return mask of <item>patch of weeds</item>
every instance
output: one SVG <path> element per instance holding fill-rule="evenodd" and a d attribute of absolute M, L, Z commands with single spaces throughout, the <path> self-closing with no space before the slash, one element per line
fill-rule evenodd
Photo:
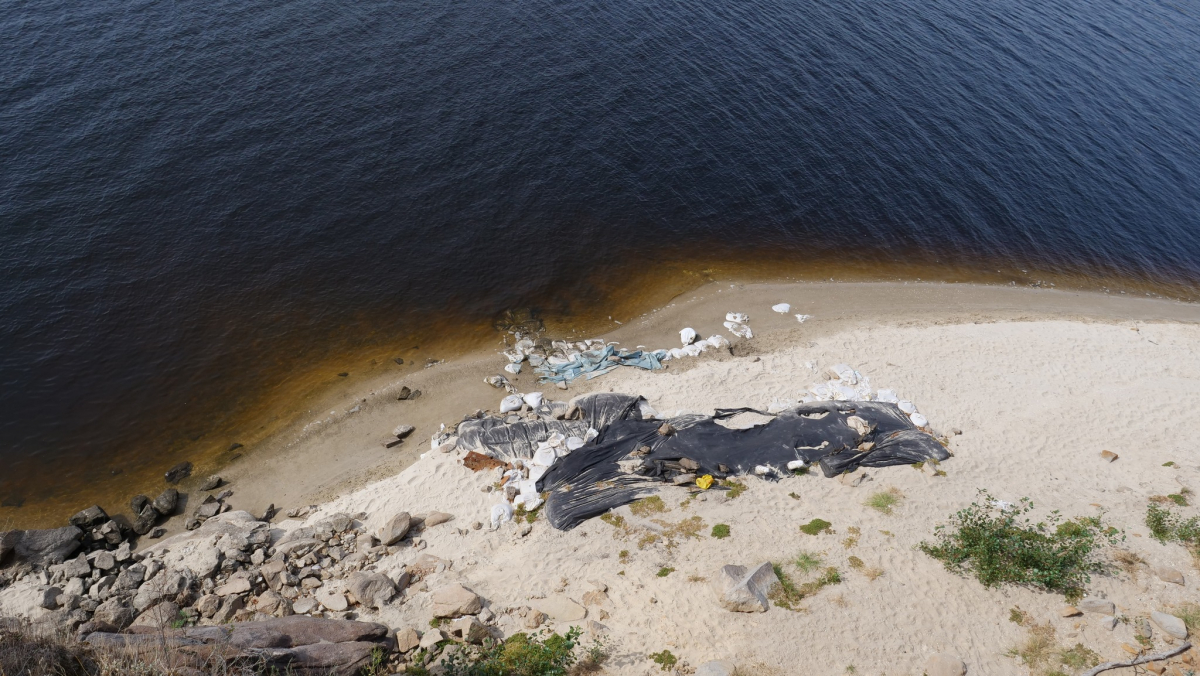
<path fill-rule="evenodd" d="M 1045 674 L 1050 667 L 1056 650 L 1055 631 L 1049 623 L 1042 625 L 1032 623 L 1027 626 L 1029 632 L 1025 640 L 1009 651 L 1009 656 L 1019 658 L 1023 664 L 1029 667 L 1031 674 Z"/>
<path fill-rule="evenodd" d="M 729 499 L 734 499 L 738 497 L 747 490 L 748 486 L 743 483 L 729 479 L 726 479 L 720 484 L 729 488 L 726 494 Z"/>
<path fill-rule="evenodd" d="M 1029 614 L 1018 607 L 1015 606 L 1010 609 L 1009 618 L 1008 618 L 1010 622 L 1023 626 L 1029 619 Z"/>
<path fill-rule="evenodd" d="M 848 558 L 848 563 L 852 569 L 854 569 L 872 581 L 883 575 L 884 571 L 882 569 L 874 567 L 868 567 L 858 556 L 852 556 Z"/>
<path fill-rule="evenodd" d="M 814 518 L 807 524 L 800 527 L 800 530 L 804 533 L 810 535 L 816 535 L 825 532 L 832 532 L 831 523 L 819 518 Z"/>
<path fill-rule="evenodd" d="M 438 617 L 433 617 L 429 622 L 429 626 L 432 628 L 439 628 L 446 621 L 442 618 Z"/>
<path fill-rule="evenodd" d="M 682 501 L 679 505 L 679 509 L 685 510 L 689 508 L 693 500 L 694 496 L 689 496 L 688 498 Z"/>
<path fill-rule="evenodd" d="M 1168 494 L 1166 497 L 1177 505 L 1180 506 L 1188 506 L 1188 501 L 1185 495 L 1181 494 Z"/>
<path fill-rule="evenodd" d="M 619 562 L 623 563 L 627 563 L 629 558 L 630 554 L 629 550 L 621 550 L 618 555 Z"/>
<path fill-rule="evenodd" d="M 1184 621 L 1190 632 L 1200 631 L 1200 604 L 1192 602 L 1186 602 L 1174 608 L 1172 614 Z"/>
<path fill-rule="evenodd" d="M 803 476 L 808 474 L 810 470 L 809 466 L 804 466 L 793 470 L 792 471 L 793 476 Z"/>
<path fill-rule="evenodd" d="M 847 529 L 849 536 L 842 541 L 843 546 L 847 549 L 855 547 L 858 543 L 861 532 L 859 528 L 852 526 Z"/>
<path fill-rule="evenodd" d="M 884 535 L 888 537 L 895 537 L 893 533 L 887 530 L 880 530 L 879 532 Z"/>
<path fill-rule="evenodd" d="M 852 663 L 845 668 L 845 673 L 850 674 L 855 674 L 857 673 L 857 669 Z"/>
<path fill-rule="evenodd" d="M 865 567 L 865 563 L 859 557 L 855 556 L 850 556 L 848 559 L 849 566 L 853 569 L 861 569 Z"/>
<path fill-rule="evenodd" d="M 1175 463 L 1174 461 L 1170 461 L 1163 463 L 1162 467 L 1172 467 L 1176 464 Z"/>
<path fill-rule="evenodd" d="M 667 512 L 668 510 L 661 497 L 656 495 L 636 500 L 630 504 L 630 509 L 633 514 L 640 517 L 646 517 L 651 514 Z"/>
<path fill-rule="evenodd" d="M 599 517 L 604 522 L 609 524 L 616 528 L 622 529 L 626 528 L 626 521 L 623 516 L 615 514 L 611 512 L 607 512 Z"/>
<path fill-rule="evenodd" d="M 1145 522 L 1153 538 L 1163 543 L 1172 542 L 1178 542 L 1186 546 L 1195 553 L 1200 551 L 1200 517 L 1194 517 L 1185 520 L 1168 509 L 1152 503 L 1148 507 Z"/>
<path fill-rule="evenodd" d="M 779 584 L 774 588 L 769 596 L 776 606 L 795 611 L 801 610 L 799 604 L 804 598 L 814 595 L 824 587 L 841 582 L 840 574 L 835 567 L 826 568 L 824 572 L 815 580 L 797 586 L 779 564 L 772 564 L 775 573 L 779 580 Z"/>
<path fill-rule="evenodd" d="M 918 471 L 923 471 L 924 467 L 924 462 L 917 462 L 915 463 L 911 463 L 910 466 Z"/>
<path fill-rule="evenodd" d="M 676 570 L 672 567 L 663 567 L 659 569 L 656 575 L 661 578 L 666 577 Z"/>
<path fill-rule="evenodd" d="M 1058 656 L 1060 663 L 1064 666 L 1068 667 L 1072 670 L 1077 671 L 1090 668 L 1099 665 L 1102 656 L 1078 642 L 1074 647 L 1059 651 Z"/>
<path fill-rule="evenodd" d="M 1136 580 L 1139 570 L 1139 566 L 1147 563 L 1137 554 L 1127 550 L 1117 550 L 1112 553 L 1111 557 L 1131 578 Z"/>
<path fill-rule="evenodd" d="M 1103 544 L 1116 544 L 1117 536 L 1108 531 L 1101 531 L 1098 518 L 1078 519 L 1066 526 L 1057 512 L 1051 513 L 1045 522 L 1033 523 L 1024 516 L 1034 509 L 1032 502 L 1025 497 L 1016 505 L 1001 506 L 985 491 L 980 490 L 980 500 L 952 515 L 949 523 L 935 528 L 935 542 L 922 542 L 919 546 L 923 552 L 943 562 L 949 571 L 972 574 L 986 587 L 1012 584 L 1061 593 L 1070 601 L 1080 598 L 1091 573 L 1104 570 L 1097 552 Z"/>
<path fill-rule="evenodd" d="M 801 500 L 801 496 L 794 492 L 792 492 L 788 494 L 789 497 L 795 500 Z"/>
<path fill-rule="evenodd" d="M 658 653 L 649 654 L 649 658 L 658 665 L 662 671 L 671 671 L 679 659 L 668 650 L 665 649 Z"/>
<path fill-rule="evenodd" d="M 707 578 L 703 576 L 693 574 L 688 576 L 688 582 L 697 583 L 706 582 Z"/>
<path fill-rule="evenodd" d="M 644 549 L 645 547 L 653 544 L 660 540 L 660 536 L 656 533 L 652 532 L 647 532 L 639 539 L 637 545 L 639 550 Z"/>
<path fill-rule="evenodd" d="M 487 643 L 482 651 L 473 655 L 463 651 L 451 654 L 443 664 L 445 676 L 490 676 L 501 674 L 508 676 L 567 676 L 578 660 L 576 649 L 580 647 L 579 638 L 582 631 L 577 627 L 571 627 L 565 635 L 543 631 L 532 634 L 517 633 L 502 641 Z M 601 643 L 597 649 L 606 659 L 606 653 Z M 590 649 L 584 659 L 592 654 Z"/>
<path fill-rule="evenodd" d="M 903 494 L 899 489 L 892 487 L 887 490 L 874 493 L 864 502 L 864 506 L 869 507 L 886 515 L 891 515 L 894 511 L 894 507 L 900 503 L 904 498 Z"/>
<path fill-rule="evenodd" d="M 672 540 L 680 538 L 688 538 L 697 539 L 701 538 L 701 533 L 705 526 L 703 520 L 698 516 L 694 516 L 683 520 L 676 524 L 669 524 L 665 522 L 658 522 L 665 527 L 664 536 Z"/>
<path fill-rule="evenodd" d="M 793 561 L 794 565 L 803 573 L 806 575 L 817 569 L 823 564 L 823 560 L 818 554 L 805 551 L 801 551 Z"/>
<path fill-rule="evenodd" d="M 717 524 L 712 528 L 711 537 L 719 539 L 723 539 L 730 536 L 730 527 L 726 524 Z"/>

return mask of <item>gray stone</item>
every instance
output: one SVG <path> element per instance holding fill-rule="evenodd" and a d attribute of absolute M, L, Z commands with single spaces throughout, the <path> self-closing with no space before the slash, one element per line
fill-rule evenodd
<path fill-rule="evenodd" d="M 315 594 L 316 599 L 323 606 L 329 610 L 336 612 L 341 612 L 346 611 L 349 607 L 349 603 L 345 595 L 340 591 L 332 589 L 328 587 L 321 587 Z"/>
<path fill-rule="evenodd" d="M 237 611 L 243 609 L 245 601 L 243 596 L 228 596 L 223 599 L 220 607 L 212 617 L 213 621 L 218 624 L 224 624 L 231 621 L 234 617 Z"/>
<path fill-rule="evenodd" d="M 530 604 L 537 610 L 560 622 L 580 621 L 586 617 L 586 611 L 584 607 L 563 595 L 554 595 L 543 599 L 534 601 Z"/>
<path fill-rule="evenodd" d="M 1116 616 L 1102 616 L 1098 621 L 1098 625 L 1102 628 L 1110 631 L 1114 630 L 1118 622 Z"/>
<path fill-rule="evenodd" d="M 59 598 L 63 593 L 61 589 L 57 587 L 50 587 L 44 591 L 39 605 L 45 609 L 53 610 L 59 606 Z"/>
<path fill-rule="evenodd" d="M 1183 639 L 1187 638 L 1188 633 L 1186 625 L 1183 620 L 1173 615 L 1157 611 L 1153 611 L 1150 616 L 1155 625 L 1171 636 L 1178 639 Z"/>
<path fill-rule="evenodd" d="M 132 558 L 132 552 L 130 543 L 127 541 L 122 543 L 117 549 L 112 552 L 112 554 L 117 562 L 125 562 Z"/>
<path fill-rule="evenodd" d="M 924 666 L 924 676 L 964 676 L 966 673 L 966 666 L 961 659 L 949 654 L 940 653 L 930 656 Z"/>
<path fill-rule="evenodd" d="M 380 573 L 356 571 L 350 574 L 346 579 L 347 590 L 356 603 L 376 609 L 380 609 L 395 596 L 397 590 L 392 580 Z"/>
<path fill-rule="evenodd" d="M 205 479 L 201 484 L 198 490 L 203 491 L 211 491 L 221 486 L 222 478 L 217 475 L 212 475 Z"/>
<path fill-rule="evenodd" d="M 446 640 L 448 639 L 440 629 L 434 628 L 426 632 L 423 636 L 422 636 L 418 647 L 427 650 L 432 649 L 438 642 Z"/>
<path fill-rule="evenodd" d="M 457 640 L 467 643 L 479 644 L 490 635 L 487 629 L 477 618 L 470 616 L 466 616 L 452 622 L 450 626 L 450 635 Z"/>
<path fill-rule="evenodd" d="M 435 617 L 442 617 L 451 618 L 478 613 L 482 607 L 482 601 L 475 593 L 460 584 L 451 584 L 435 590 L 432 595 L 433 613 Z"/>
<path fill-rule="evenodd" d="M 179 563 L 181 568 L 185 568 L 191 571 L 199 579 L 204 579 L 212 577 L 220 566 L 222 556 L 221 551 L 214 546 L 198 543 L 195 549 L 181 557 Z"/>
<path fill-rule="evenodd" d="M 136 589 L 143 583 L 145 574 L 145 567 L 140 564 L 135 564 L 125 569 L 120 572 L 114 585 L 116 589 L 124 591 L 131 591 Z"/>
<path fill-rule="evenodd" d="M 419 646 L 421 638 L 412 627 L 407 627 L 396 632 L 396 650 L 402 653 L 406 653 L 415 649 Z"/>
<path fill-rule="evenodd" d="M 120 525 L 114 520 L 110 520 L 93 530 L 93 537 L 99 536 L 105 542 L 110 546 L 116 546 L 122 542 L 123 536 Z"/>
<path fill-rule="evenodd" d="M 696 475 L 692 473 L 683 473 L 675 476 L 672 480 L 672 484 L 678 486 L 684 486 L 693 483 L 696 479 Z"/>
<path fill-rule="evenodd" d="M 71 578 L 84 577 L 90 575 L 91 571 L 91 566 L 84 554 L 79 554 L 78 556 L 61 564 L 50 566 L 49 569 L 52 574 L 56 574 L 61 573 L 64 578 Z"/>
<path fill-rule="evenodd" d="M 532 610 L 525 615 L 524 622 L 524 626 L 529 629 L 536 629 L 547 620 L 547 614 L 537 610 Z"/>
<path fill-rule="evenodd" d="M 398 439 L 403 439 L 412 434 L 415 429 L 415 427 L 411 425 L 398 425 L 393 431 L 394 436 Z"/>
<path fill-rule="evenodd" d="M 253 609 L 260 613 L 281 617 L 285 616 L 289 616 L 293 614 L 293 609 L 290 601 L 281 595 L 273 591 L 268 590 L 254 599 L 252 605 Z"/>
<path fill-rule="evenodd" d="M 779 582 L 770 563 L 765 562 L 751 570 L 743 566 L 729 565 L 723 566 L 715 575 L 711 585 L 723 608 L 734 612 L 766 612 L 769 607 L 768 596 Z"/>
<path fill-rule="evenodd" d="M 164 516 L 169 516 L 173 514 L 177 508 L 179 493 L 177 489 L 173 488 L 168 488 L 152 501 L 152 507 L 160 514 Z"/>
<path fill-rule="evenodd" d="M 202 617 L 211 618 L 220 609 L 221 599 L 213 594 L 208 594 L 200 597 L 195 604 L 195 609 L 199 612 Z"/>
<path fill-rule="evenodd" d="M 78 550 L 84 532 L 74 525 L 56 529 L 11 531 L 2 538 L 4 545 L 0 546 L 0 563 L 4 563 L 5 557 L 11 557 L 14 563 L 26 563 L 36 566 L 41 566 L 58 563 L 64 561 Z"/>
<path fill-rule="evenodd" d="M 293 648 L 268 650 L 267 673 L 288 673 L 297 676 L 355 676 L 370 664 L 374 652 L 380 649 L 380 645 L 373 642 L 348 642 L 344 643 L 322 643 L 306 645 Z"/>
<path fill-rule="evenodd" d="M 296 613 L 302 615 L 309 613 L 316 609 L 318 605 L 315 599 L 308 597 L 301 597 L 294 600 L 292 604 L 293 610 Z"/>
<path fill-rule="evenodd" d="M 104 571 L 111 571 L 117 564 L 116 558 L 112 553 L 105 551 L 100 551 L 95 556 L 92 562 L 93 566 L 98 569 Z"/>
<path fill-rule="evenodd" d="M 1185 582 L 1183 574 L 1179 571 L 1175 569 L 1167 567 L 1159 567 L 1154 569 L 1155 575 L 1161 580 L 1168 583 L 1184 586 Z"/>
<path fill-rule="evenodd" d="M 133 609 L 123 603 L 120 598 L 114 596 L 100 604 L 96 609 L 93 615 L 92 621 L 99 628 L 106 628 L 110 631 L 121 631 L 128 627 L 136 617 Z"/>
<path fill-rule="evenodd" d="M 96 504 L 75 514 L 69 519 L 69 523 L 83 530 L 87 530 L 99 525 L 109 520 L 109 517 L 103 509 Z"/>
<path fill-rule="evenodd" d="M 442 524 L 450 521 L 453 519 L 453 515 L 443 512 L 437 512 L 435 511 L 428 515 L 424 520 L 424 526 L 428 528 Z"/>
<path fill-rule="evenodd" d="M 1115 606 L 1111 600 L 1090 597 L 1081 600 L 1075 607 L 1084 612 L 1105 615 L 1115 615 Z"/>
<path fill-rule="evenodd" d="M 400 512 L 389 521 L 380 532 L 379 539 L 384 546 L 390 546 L 401 540 L 407 534 L 411 524 L 411 515 L 407 512 Z"/>
<path fill-rule="evenodd" d="M 140 511 L 135 518 L 131 527 L 134 532 L 139 535 L 145 535 L 153 528 L 160 515 L 151 505 L 147 504 Z"/>
<path fill-rule="evenodd" d="M 180 608 L 175 602 L 165 601 L 152 606 L 144 611 L 132 622 L 131 626 L 144 626 L 158 629 L 171 628 L 174 623 L 180 619 Z"/>
<path fill-rule="evenodd" d="M 219 514 L 223 505 L 218 501 L 214 499 L 210 499 L 201 504 L 195 511 L 195 515 L 199 518 L 208 519 Z"/>
<path fill-rule="evenodd" d="M 86 593 L 85 583 L 83 577 L 71 577 L 63 587 L 64 594 L 82 596 Z"/>
<path fill-rule="evenodd" d="M 149 505 L 151 501 L 149 497 L 145 495 L 139 494 L 130 499 L 130 504 L 131 512 L 134 514 L 139 514 L 145 506 Z"/>
<path fill-rule="evenodd" d="M 168 470 L 164 475 L 165 480 L 169 483 L 174 484 L 189 476 L 190 476 L 193 466 L 191 462 L 184 461 L 177 464 Z"/>
<path fill-rule="evenodd" d="M 736 667 L 733 662 L 726 660 L 718 660 L 704 663 L 698 666 L 693 676 L 731 676 L 735 675 Z"/>
<path fill-rule="evenodd" d="M 224 584 L 217 587 L 213 592 L 218 596 L 222 597 L 245 594 L 251 591 L 251 582 L 243 575 L 239 575 L 232 578 Z"/>

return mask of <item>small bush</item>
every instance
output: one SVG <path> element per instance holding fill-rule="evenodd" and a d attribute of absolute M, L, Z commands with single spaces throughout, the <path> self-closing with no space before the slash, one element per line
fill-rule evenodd
<path fill-rule="evenodd" d="M 618 555 L 618 558 L 621 563 L 625 563 L 628 561 L 630 554 L 629 550 L 621 550 Z"/>
<path fill-rule="evenodd" d="M 578 659 L 575 653 L 581 631 L 578 627 L 571 627 L 565 635 L 543 631 L 532 634 L 517 633 L 501 642 L 494 643 L 475 656 L 460 652 L 450 655 L 444 664 L 446 676 L 566 676 Z"/>
<path fill-rule="evenodd" d="M 817 554 L 805 551 L 801 551 L 793 562 L 802 573 L 807 574 L 819 568 L 823 563 L 822 558 Z"/>
<path fill-rule="evenodd" d="M 804 598 L 814 595 L 826 586 L 841 583 L 840 574 L 836 568 L 829 567 L 815 580 L 799 585 L 795 583 L 779 564 L 773 564 L 773 569 L 779 580 L 779 585 L 773 589 L 769 597 L 778 607 L 796 611 L 800 610 L 799 604 Z"/>
<path fill-rule="evenodd" d="M 656 495 L 637 500 L 630 504 L 630 509 L 633 514 L 641 517 L 645 517 L 655 513 L 661 513 L 668 511 L 666 506 L 661 497 Z"/>
<path fill-rule="evenodd" d="M 616 528 L 623 529 L 626 525 L 626 521 L 623 516 L 617 515 L 610 512 L 600 515 L 600 519 Z"/>
<path fill-rule="evenodd" d="M 722 539 L 730 536 L 730 527 L 725 524 L 718 524 L 713 527 L 711 535 L 713 538 Z"/>
<path fill-rule="evenodd" d="M 661 567 L 657 573 L 657 577 L 665 577 L 669 575 L 676 570 L 672 567 Z"/>
<path fill-rule="evenodd" d="M 1163 543 L 1172 542 L 1179 542 L 1195 552 L 1200 552 L 1200 517 L 1194 517 L 1185 520 L 1175 514 L 1168 508 L 1161 507 L 1157 504 L 1149 504 L 1145 522 L 1153 538 Z"/>
<path fill-rule="evenodd" d="M 832 523 L 819 518 L 814 518 L 807 524 L 800 527 L 800 530 L 804 533 L 810 535 L 815 535 L 831 530 Z"/>
<path fill-rule="evenodd" d="M 1105 538 L 1114 543 L 1117 535 L 1100 530 L 1098 518 L 1062 523 L 1058 514 L 1053 512 L 1046 522 L 1033 523 L 1023 516 L 1033 510 L 1032 502 L 1024 497 L 1018 505 L 1002 507 L 985 491 L 980 491 L 981 500 L 954 514 L 949 523 L 935 528 L 935 542 L 921 542 L 920 550 L 944 563 L 947 569 L 957 572 L 970 572 L 986 587 L 1012 584 L 1062 593 L 1070 600 L 1079 598 L 1092 573 L 1104 569 L 1096 554 Z"/>
<path fill-rule="evenodd" d="M 662 671 L 668 671 L 674 668 L 678 660 L 670 651 L 665 649 L 658 653 L 653 653 L 649 655 L 650 659 L 654 662 L 659 665 Z"/>
<path fill-rule="evenodd" d="M 895 488 L 891 488 L 886 491 L 877 492 L 871 495 L 863 504 L 886 515 L 892 515 L 895 507 L 903 500 L 904 496 L 902 492 Z"/>

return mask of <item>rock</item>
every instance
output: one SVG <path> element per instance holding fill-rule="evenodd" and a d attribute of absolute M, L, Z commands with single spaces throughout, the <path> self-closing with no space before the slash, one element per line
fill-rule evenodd
<path fill-rule="evenodd" d="M 59 606 L 59 598 L 63 593 L 61 589 L 57 587 L 50 587 L 43 592 L 39 605 L 44 609 L 53 610 Z"/>
<path fill-rule="evenodd" d="M 1188 634 L 1186 625 L 1183 620 L 1173 615 L 1157 611 L 1152 611 L 1150 617 L 1153 623 L 1169 635 L 1178 639 L 1186 639 Z"/>
<path fill-rule="evenodd" d="M 768 596 L 779 582 L 770 563 L 764 562 L 752 570 L 736 565 L 726 565 L 719 570 L 710 584 L 717 595 L 722 607 L 733 612 L 765 612 L 769 609 Z"/>
<path fill-rule="evenodd" d="M 395 585 L 391 579 L 380 573 L 356 571 L 350 574 L 346 579 L 347 590 L 354 601 L 358 604 L 376 609 L 380 609 L 395 596 L 397 590 Z"/>
<path fill-rule="evenodd" d="M 344 593 L 340 591 L 333 589 L 328 586 L 324 586 L 316 591 L 315 596 L 317 601 L 323 606 L 329 610 L 336 612 L 341 612 L 346 611 L 349 607 L 349 603 Z"/>
<path fill-rule="evenodd" d="M 473 530 L 481 530 L 483 526 L 482 522 L 476 521 L 471 524 L 472 531 Z"/>
<path fill-rule="evenodd" d="M 560 622 L 578 621 L 584 619 L 587 611 L 584 607 L 563 595 L 554 595 L 534 602 L 530 604 L 537 610 Z"/>
<path fill-rule="evenodd" d="M 109 518 L 105 511 L 98 505 L 94 505 L 75 514 L 69 520 L 70 524 L 83 530 L 87 530 L 99 525 L 109 520 Z"/>
<path fill-rule="evenodd" d="M 465 643 L 478 644 L 482 643 L 483 639 L 488 637 L 489 633 L 486 627 L 474 617 L 466 616 L 452 622 L 450 626 L 450 636 Z"/>
<path fill-rule="evenodd" d="M 210 495 L 195 511 L 196 516 L 203 519 L 211 518 L 219 513 L 223 505 Z"/>
<path fill-rule="evenodd" d="M 1115 606 L 1112 601 L 1093 597 L 1083 599 L 1075 605 L 1083 612 L 1105 615 L 1115 615 Z"/>
<path fill-rule="evenodd" d="M 966 665 L 962 660 L 949 654 L 939 653 L 931 656 L 926 662 L 923 669 L 925 676 L 964 676 L 966 673 Z"/>
<path fill-rule="evenodd" d="M 1073 606 L 1068 606 L 1063 607 L 1060 611 L 1060 616 L 1065 618 L 1074 617 L 1082 615 L 1082 612 L 1077 608 Z"/>
<path fill-rule="evenodd" d="M 132 556 L 131 546 L 129 542 L 124 542 L 116 549 L 112 553 L 117 562 L 124 562 L 130 560 Z"/>
<path fill-rule="evenodd" d="M 270 652 L 265 673 L 287 673 L 296 676 L 355 676 L 370 665 L 374 652 L 381 648 L 380 644 L 372 642 L 347 642 L 343 643 L 318 643 Z"/>
<path fill-rule="evenodd" d="M 149 533 L 148 537 L 152 539 L 157 539 L 162 537 L 166 532 L 165 528 L 155 528 Z"/>
<path fill-rule="evenodd" d="M 673 435 L 676 431 L 674 427 L 668 423 L 664 423 L 658 428 L 657 432 L 659 435 L 665 437 Z"/>
<path fill-rule="evenodd" d="M 217 475 L 210 476 L 201 483 L 198 490 L 203 491 L 211 491 L 221 486 L 222 478 Z"/>
<path fill-rule="evenodd" d="M 415 429 L 415 427 L 411 425 L 399 425 L 392 431 L 395 437 L 402 440 L 412 434 Z"/>
<path fill-rule="evenodd" d="M 172 488 L 168 488 L 152 501 L 152 507 L 160 514 L 164 516 L 169 516 L 173 514 L 177 508 L 179 493 L 177 489 Z"/>
<path fill-rule="evenodd" d="M 93 530 L 93 537 L 100 536 L 108 545 L 115 546 L 121 543 L 123 539 L 120 525 L 114 520 L 110 519 L 97 528 Z"/>
<path fill-rule="evenodd" d="M 268 590 L 255 598 L 252 604 L 253 609 L 260 613 L 281 617 L 285 616 L 289 616 L 293 614 L 293 608 L 290 601 L 278 593 L 273 591 Z"/>
<path fill-rule="evenodd" d="M 700 467 L 698 462 L 689 458 L 680 458 L 678 462 L 682 469 L 688 472 L 696 472 Z"/>
<path fill-rule="evenodd" d="M 397 396 L 397 400 L 401 401 L 408 400 L 411 396 L 412 392 L 411 388 L 406 386 L 402 386 Z M 403 363 L 403 361 L 398 359 L 397 363 Z"/>
<path fill-rule="evenodd" d="M 868 479 L 866 472 L 860 468 L 850 472 L 842 473 L 838 478 L 839 482 L 850 487 L 856 487 Z"/>
<path fill-rule="evenodd" d="M 448 639 L 446 636 L 440 629 L 433 628 L 422 636 L 418 647 L 427 650 L 433 649 L 437 643 Z"/>
<path fill-rule="evenodd" d="M 1175 569 L 1166 567 L 1158 567 L 1154 569 L 1155 575 L 1161 580 L 1168 583 L 1179 585 L 1185 585 L 1185 580 L 1181 572 Z"/>
<path fill-rule="evenodd" d="M 70 578 L 63 588 L 64 594 L 68 595 L 83 596 L 86 592 L 84 580 L 80 577 L 73 577 L 75 578 Z"/>
<path fill-rule="evenodd" d="M 179 562 L 180 566 L 193 572 L 197 578 L 202 580 L 212 577 L 220 566 L 222 555 L 221 551 L 214 546 L 199 543 L 195 549 L 181 558 Z"/>
<path fill-rule="evenodd" d="M 443 512 L 433 512 L 424 519 L 424 525 L 426 528 L 436 526 L 448 522 L 454 518 L 453 515 Z"/>
<path fill-rule="evenodd" d="M 475 593 L 460 584 L 454 583 L 438 589 L 432 593 L 433 613 L 435 617 L 451 618 L 478 613 L 482 607 L 482 601 Z"/>
<path fill-rule="evenodd" d="M 421 638 L 413 628 L 409 627 L 396 632 L 396 650 L 402 653 L 406 653 L 415 649 L 419 646 Z"/>
<path fill-rule="evenodd" d="M 1098 621 L 1098 626 L 1109 631 L 1114 631 L 1118 621 L 1115 616 L 1102 616 Z"/>
<path fill-rule="evenodd" d="M 673 485 L 680 486 L 684 486 L 693 483 L 696 479 L 696 475 L 692 473 L 683 473 L 675 476 L 671 481 Z"/>
<path fill-rule="evenodd" d="M 249 593 L 251 589 L 251 583 L 245 576 L 239 576 L 231 579 L 225 584 L 217 587 L 214 592 L 217 596 L 222 597 Z"/>
<path fill-rule="evenodd" d="M 737 667 L 732 662 L 725 660 L 720 660 L 716 661 L 710 661 L 697 666 L 694 676 L 734 676 Z"/>
<path fill-rule="evenodd" d="M 120 572 L 114 584 L 114 589 L 122 591 L 132 591 L 137 589 L 143 582 L 145 578 L 145 567 L 140 564 L 135 564 L 124 569 Z"/>
<path fill-rule="evenodd" d="M 6 558 L 11 558 L 13 563 L 25 563 L 36 566 L 43 566 L 63 562 L 78 550 L 84 532 L 76 526 L 68 526 L 63 528 L 39 530 L 9 531 L 0 538 L 0 563 L 4 563 Z"/>
<path fill-rule="evenodd" d="M 292 606 L 294 612 L 300 615 L 304 615 L 311 612 L 316 609 L 318 605 L 315 599 L 308 597 L 302 597 L 293 601 Z"/>
<path fill-rule="evenodd" d="M 582 600 L 584 606 L 597 605 L 601 605 L 605 603 L 609 600 L 607 594 L 603 591 L 597 589 L 584 593 Z"/>
<path fill-rule="evenodd" d="M 128 627 L 135 618 L 135 613 L 132 608 L 124 604 L 119 597 L 113 596 L 99 605 L 94 612 L 92 621 L 97 628 L 106 628 L 110 631 L 121 631 Z"/>
<path fill-rule="evenodd" d="M 139 494 L 130 499 L 130 504 L 131 512 L 134 514 L 139 514 L 144 507 L 150 504 L 150 498 L 145 495 Z"/>
<path fill-rule="evenodd" d="M 387 546 L 391 546 L 400 541 L 407 534 L 411 524 L 411 515 L 407 512 L 400 512 L 389 521 L 380 532 L 379 539 L 382 545 Z"/>
<path fill-rule="evenodd" d="M 536 629 L 547 620 L 547 615 L 541 611 L 533 610 L 525 614 L 524 622 L 524 626 L 529 629 Z"/>
<path fill-rule="evenodd" d="M 115 556 L 111 553 L 103 550 L 96 553 L 91 564 L 98 569 L 104 571 L 109 571 L 116 567 L 117 563 Z"/>
<path fill-rule="evenodd" d="M 1110 463 L 1119 458 L 1118 454 L 1112 452 L 1107 450 L 1103 450 L 1100 455 L 1102 459 Z"/>
<path fill-rule="evenodd" d="M 190 476 L 193 466 L 191 462 L 184 461 L 177 464 L 169 469 L 164 475 L 164 477 L 167 483 L 174 484 L 189 476 Z"/>
<path fill-rule="evenodd" d="M 223 599 L 219 608 L 214 614 L 211 619 L 217 624 L 224 624 L 231 621 L 239 610 L 243 609 L 245 601 L 243 596 L 228 596 Z"/>
<path fill-rule="evenodd" d="M 131 626 L 143 626 L 157 628 L 170 628 L 180 617 L 180 607 L 175 603 L 168 600 L 153 606 L 143 612 L 132 622 Z"/>
<path fill-rule="evenodd" d="M 68 560 L 61 564 L 53 565 L 49 567 L 50 574 L 56 574 L 61 573 L 64 578 L 75 578 L 84 577 L 90 575 L 92 568 L 84 554 L 80 554 L 76 557 Z"/>

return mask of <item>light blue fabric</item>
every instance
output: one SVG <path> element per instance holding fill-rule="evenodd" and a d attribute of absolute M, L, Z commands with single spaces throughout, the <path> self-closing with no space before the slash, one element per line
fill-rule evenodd
<path fill-rule="evenodd" d="M 534 369 L 541 382 L 569 382 L 583 375 L 589 380 L 612 371 L 619 366 L 628 366 L 650 370 L 662 369 L 662 360 L 667 354 L 665 350 L 649 352 L 640 350 L 634 351 L 617 350 L 612 344 L 602 349 L 586 351 L 574 357 L 569 362 L 562 364 L 551 364 L 548 360 Z M 618 358 L 613 361 L 610 357 Z"/>

